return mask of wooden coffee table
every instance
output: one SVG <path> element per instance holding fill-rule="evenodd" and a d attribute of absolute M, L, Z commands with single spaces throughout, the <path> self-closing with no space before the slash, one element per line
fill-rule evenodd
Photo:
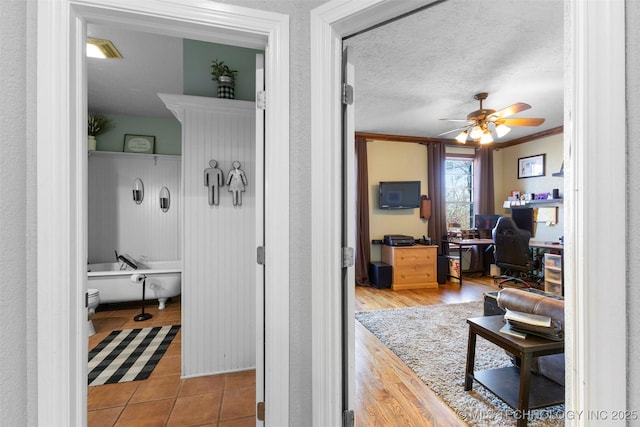
<path fill-rule="evenodd" d="M 564 403 L 564 387 L 553 381 L 541 375 L 531 374 L 531 365 L 534 357 L 561 353 L 564 353 L 564 342 L 553 341 L 531 335 L 523 339 L 499 332 L 504 325 L 504 319 L 502 315 L 468 318 L 469 333 L 465 381 L 465 391 L 471 390 L 475 380 L 497 396 L 512 408 L 516 410 L 517 423 L 518 427 L 523 427 L 527 425 L 528 415 L 529 410 Z M 474 372 L 476 341 L 477 335 L 497 345 L 521 360 L 520 367 L 512 366 L 482 371 Z"/>

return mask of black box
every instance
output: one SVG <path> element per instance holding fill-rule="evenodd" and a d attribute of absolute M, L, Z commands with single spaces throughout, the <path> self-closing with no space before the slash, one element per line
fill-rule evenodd
<path fill-rule="evenodd" d="M 369 279 L 373 286 L 379 289 L 390 288 L 392 280 L 392 266 L 389 265 L 383 262 L 369 262 Z"/>
<path fill-rule="evenodd" d="M 445 256 L 438 256 L 437 259 L 437 280 L 438 284 L 446 284 L 447 274 L 449 266 L 448 265 L 448 258 Z"/>

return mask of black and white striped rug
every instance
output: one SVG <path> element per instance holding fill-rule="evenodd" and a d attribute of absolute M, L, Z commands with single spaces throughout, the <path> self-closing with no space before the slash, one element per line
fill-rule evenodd
<path fill-rule="evenodd" d="M 90 351 L 88 359 L 88 385 L 92 386 L 141 380 L 147 379 L 165 352 L 180 328 L 180 325 L 171 325 L 169 326 L 141 328 L 137 329 L 119 330 L 114 331 Z"/>

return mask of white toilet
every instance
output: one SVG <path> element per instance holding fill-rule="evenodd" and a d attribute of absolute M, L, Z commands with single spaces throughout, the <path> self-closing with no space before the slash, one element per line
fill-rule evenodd
<path fill-rule="evenodd" d="M 95 312 L 95 310 L 99 304 L 99 289 L 87 289 L 87 293 L 88 297 L 87 296 L 88 314 L 88 336 L 92 336 L 96 333 L 94 326 L 92 322 L 92 316 Z"/>

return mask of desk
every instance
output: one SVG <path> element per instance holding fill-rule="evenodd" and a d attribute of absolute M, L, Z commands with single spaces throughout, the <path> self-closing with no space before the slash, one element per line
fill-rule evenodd
<path fill-rule="evenodd" d="M 460 285 L 462 285 L 462 253 L 464 247 L 481 246 L 485 248 L 494 244 L 493 239 L 463 239 L 455 238 L 453 239 L 443 240 L 442 244 L 447 245 L 447 249 L 443 248 L 443 254 L 449 254 L 449 249 L 458 249 L 459 253 L 460 267 L 460 271 L 459 276 L 455 276 L 448 273 L 447 272 L 447 276 L 457 278 L 459 281 Z M 483 265 L 484 267 L 484 260 Z"/>
<path fill-rule="evenodd" d="M 564 403 L 564 387 L 541 375 L 531 375 L 531 365 L 534 357 L 560 353 L 564 353 L 564 341 L 553 341 L 529 335 L 525 339 L 513 337 L 499 332 L 504 323 L 504 317 L 499 315 L 466 319 L 469 326 L 469 332 L 464 391 L 472 390 L 474 380 L 481 384 L 511 407 L 517 411 L 517 427 L 523 427 L 527 425 L 528 410 Z M 519 356 L 521 361 L 520 369 L 514 366 L 475 372 L 474 368 L 475 359 L 476 335 L 484 338 L 515 356 Z"/>

